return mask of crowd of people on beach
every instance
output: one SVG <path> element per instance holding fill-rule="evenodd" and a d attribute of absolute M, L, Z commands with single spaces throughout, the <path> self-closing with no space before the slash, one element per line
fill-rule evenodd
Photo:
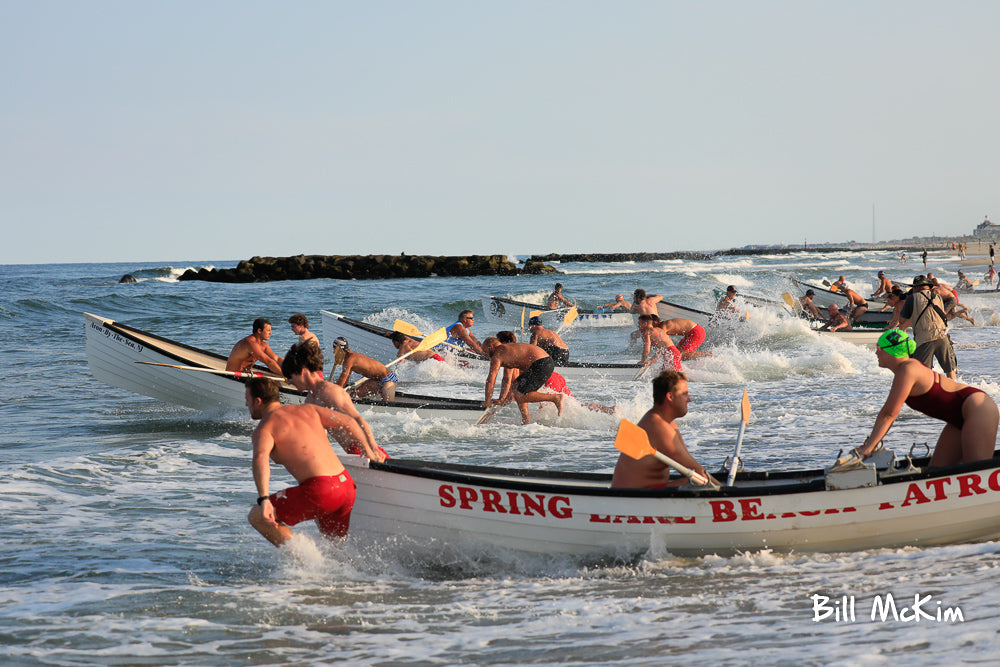
<path fill-rule="evenodd" d="M 293 537 L 292 525 L 314 519 L 323 535 L 333 539 L 347 534 L 355 492 L 352 478 L 330 445 L 329 435 L 347 452 L 381 462 L 389 459 L 351 398 L 374 395 L 393 402 L 399 378 L 391 367 L 402 360 L 441 361 L 457 349 L 481 356 L 488 364 L 481 424 L 502 406 L 516 402 L 524 425 L 530 422 L 529 405 L 551 403 L 561 416 L 565 399 L 573 396 L 557 368 L 570 362 L 570 348 L 558 331 L 545 327 L 542 318 L 533 314 L 527 321 L 528 340 L 520 341 L 514 331 L 501 331 L 480 341 L 472 331 L 476 315 L 466 308 L 445 331 L 447 338 L 437 349 L 422 349 L 415 337 L 398 331 L 390 336 L 398 357 L 387 364 L 353 350 L 343 336 L 333 341 L 333 370 L 325 377 L 321 345 L 304 315 L 297 313 L 287 320 L 298 339 L 282 358 L 270 348 L 271 324 L 265 317 L 253 321 L 251 334 L 237 342 L 229 355 L 226 371 L 245 372 L 262 362 L 275 377 L 255 377 L 246 384 L 246 406 L 252 418 L 260 421 L 253 434 L 252 470 L 258 497 L 247 518 L 252 526 L 277 547 Z M 825 312 L 814 303 L 816 292 L 810 288 L 794 303 L 797 313 L 823 321 L 829 331 L 849 330 L 871 310 L 869 299 L 885 299 L 881 312 L 892 312 L 876 345 L 877 363 L 894 374 L 889 394 L 865 441 L 836 462 L 835 468 L 850 468 L 875 455 L 904 405 L 945 423 L 929 465 L 943 466 L 992 458 L 1000 416 L 995 402 L 984 391 L 957 381 L 957 362 L 947 323 L 958 316 L 975 323 L 958 299 L 958 293 L 973 286 L 962 271 L 955 289 L 928 274 L 915 276 L 909 286 L 891 281 L 879 270 L 877 288 L 867 299 L 849 286 L 842 275 L 828 289 L 846 299 L 846 307 L 829 304 Z M 598 307 L 605 312 L 627 312 L 636 316 L 637 328 L 631 339 L 643 342 L 637 378 L 650 368 L 658 368 L 652 379 L 653 405 L 637 423 L 655 450 L 696 474 L 705 484 L 720 485 L 688 451 L 675 421 L 686 415 L 692 395 L 681 362 L 713 354 L 699 349 L 706 338 L 705 328 L 686 317 L 660 320 L 657 307 L 664 297 L 638 288 L 629 303 L 618 293 L 613 301 Z M 636 458 L 621 453 L 611 478 L 611 488 L 664 488 L 688 483 L 688 478 L 671 475 L 675 467 L 652 455 Z M 715 307 L 718 314 L 746 319 L 736 286 L 729 286 Z M 273 494 L 270 487 L 270 462 L 284 466 L 298 484 Z M 278 390 L 282 378 L 307 394 L 303 405 L 282 405 Z M 544 303 L 547 310 L 575 307 L 558 283 Z M 616 415 L 615 407 L 585 403 L 586 408 Z M 493 396 L 498 377 L 501 381 L 498 397 Z M 348 386 L 352 373 L 362 378 Z M 943 372 L 932 370 L 935 359 Z"/>

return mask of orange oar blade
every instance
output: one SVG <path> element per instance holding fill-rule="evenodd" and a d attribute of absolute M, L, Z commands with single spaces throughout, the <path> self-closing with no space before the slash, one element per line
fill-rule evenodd
<path fill-rule="evenodd" d="M 621 419 L 614 443 L 616 448 L 621 452 L 634 459 L 639 459 L 656 453 L 649 441 L 648 435 L 643 429 L 627 420 Z"/>
<path fill-rule="evenodd" d="M 421 336 L 422 334 L 418 328 L 412 324 L 396 318 L 393 325 L 393 330 L 412 336 Z"/>

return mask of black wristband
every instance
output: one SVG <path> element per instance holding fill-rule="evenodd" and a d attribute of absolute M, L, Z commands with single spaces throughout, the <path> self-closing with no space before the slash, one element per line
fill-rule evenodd
<path fill-rule="evenodd" d="M 258 505 L 261 505 L 265 500 L 269 500 L 270 496 L 260 496 L 256 501 Z"/>

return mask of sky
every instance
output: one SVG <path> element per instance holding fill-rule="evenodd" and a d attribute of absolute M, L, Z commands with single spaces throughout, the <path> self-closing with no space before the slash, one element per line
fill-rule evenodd
<path fill-rule="evenodd" d="M 710 250 L 754 244 L 797 244 L 970 234 L 998 200 L 1000 4 L 994 0 L 676 1 L 503 0 L 342 1 L 173 0 L 169 2 L 0 0 L 0 264 L 246 259 L 256 255 L 335 254 L 504 254 Z"/>

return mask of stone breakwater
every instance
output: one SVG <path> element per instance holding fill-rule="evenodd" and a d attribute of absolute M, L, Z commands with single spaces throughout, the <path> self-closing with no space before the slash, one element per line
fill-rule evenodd
<path fill-rule="evenodd" d="M 349 280 L 354 279 L 422 278 L 434 276 L 449 277 L 458 276 L 535 274 L 556 273 L 555 269 L 538 261 L 529 260 L 520 268 L 503 255 L 477 256 L 433 256 L 401 254 L 397 256 L 381 255 L 349 256 L 300 255 L 289 257 L 256 257 L 242 261 L 234 268 L 188 270 L 177 279 L 182 281 L 193 280 L 230 283 L 242 283 L 325 278 Z"/>

